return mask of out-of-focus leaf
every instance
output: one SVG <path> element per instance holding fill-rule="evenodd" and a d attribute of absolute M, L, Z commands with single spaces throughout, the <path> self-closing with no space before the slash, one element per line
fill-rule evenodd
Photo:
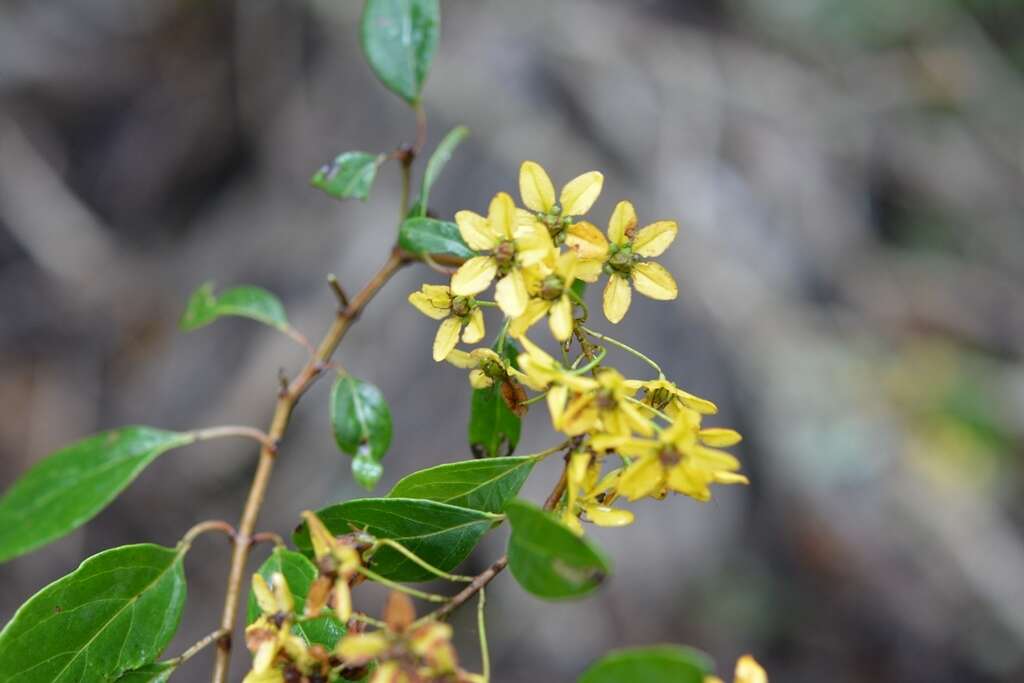
<path fill-rule="evenodd" d="M 398 482 L 388 495 L 393 498 L 406 498 L 427 499 L 493 513 L 501 513 L 506 502 L 516 495 L 529 475 L 536 461 L 532 456 L 463 461 L 444 464 L 410 474 Z"/>
<path fill-rule="evenodd" d="M 438 0 L 367 0 L 364 6 L 360 33 L 363 52 L 373 71 L 385 86 L 413 106 L 417 104 L 434 55 L 439 37 L 440 25 L 440 10 Z"/>
<path fill-rule="evenodd" d="M 424 172 L 419 199 L 416 203 L 419 213 L 411 215 L 425 216 L 429 203 L 429 196 L 432 186 L 451 157 L 455 149 L 469 134 L 469 129 L 464 126 L 457 126 L 449 132 L 439 144 L 429 159 Z"/>
<path fill-rule="evenodd" d="M 405 250 L 417 255 L 430 254 L 447 254 L 463 258 L 470 258 L 476 254 L 463 240 L 456 224 L 452 222 L 423 217 L 412 217 L 403 221 L 399 231 L 399 245 Z"/>
<path fill-rule="evenodd" d="M 13 484 L 0 500 L 0 562 L 28 552 L 61 537 L 90 520 L 135 479 L 142 469 L 165 451 L 193 442 L 194 435 L 134 426 L 100 433 L 65 447 L 40 461 Z"/>
<path fill-rule="evenodd" d="M 578 683 L 621 683 L 625 681 L 635 681 L 645 683 L 702 683 L 705 676 L 711 673 L 714 665 L 707 655 L 692 648 L 668 645 L 633 648 L 613 651 L 595 663 L 578 679 Z"/>
<path fill-rule="evenodd" d="M 368 196 L 378 169 L 385 159 L 384 155 L 378 155 L 357 151 L 350 151 L 338 155 L 334 160 L 320 168 L 311 179 L 311 184 L 336 199 L 356 199 L 365 200 Z"/>
<path fill-rule="evenodd" d="M 444 571 L 450 571 L 457 567 L 473 549 L 484 533 L 501 520 L 501 516 L 433 501 L 396 498 L 355 499 L 325 508 L 316 513 L 330 531 L 337 535 L 349 534 L 355 529 L 367 532 L 377 538 L 394 540 L 430 564 Z M 429 580 L 436 577 L 391 548 L 383 547 L 373 557 L 370 566 L 378 573 L 391 580 L 412 582 Z M 313 554 L 307 526 L 303 523 L 296 531 L 293 537 L 296 547 L 309 557 Z"/>
<path fill-rule="evenodd" d="M 214 295 L 213 282 L 206 282 L 191 295 L 179 323 L 180 328 L 185 331 L 195 330 L 211 323 L 223 316 L 239 316 L 255 320 L 280 330 L 287 329 L 288 323 L 284 308 L 277 297 L 265 289 L 254 286 L 240 286 L 226 290 L 218 296 Z"/>
<path fill-rule="evenodd" d="M 381 460 L 387 451 L 392 437 L 392 420 L 389 407 L 381 392 L 374 385 L 347 374 L 338 377 L 332 389 L 330 403 L 330 416 L 336 442 L 340 449 L 354 457 L 352 468 L 354 477 L 364 488 L 373 489 L 382 474 Z"/>
<path fill-rule="evenodd" d="M 22 605 L 0 635 L 0 681 L 45 681 L 49 683 L 74 683 L 115 679 L 123 673 L 153 662 L 168 644 L 178 627 L 186 595 L 186 584 L 181 551 L 150 544 L 141 544 L 110 549 L 85 560 L 76 571 L 52 583 Z"/>
<path fill-rule="evenodd" d="M 525 501 L 514 499 L 506 504 L 505 511 L 512 530 L 508 546 L 508 567 L 523 589 L 541 598 L 552 600 L 579 597 L 590 592 L 600 584 L 610 571 L 607 561 L 599 550 L 585 538 L 579 537 L 552 515 Z"/>
<path fill-rule="evenodd" d="M 294 599 L 296 614 L 302 614 L 312 582 L 317 578 L 318 572 L 313 563 L 302 554 L 278 547 L 259 568 L 258 573 L 269 583 L 276 572 L 282 574 Z M 291 629 L 308 644 L 321 644 L 330 651 L 346 632 L 346 626 L 328 609 L 318 617 L 295 625 Z M 247 623 L 251 625 L 260 615 L 260 610 L 254 595 L 250 589 L 247 608 Z"/>

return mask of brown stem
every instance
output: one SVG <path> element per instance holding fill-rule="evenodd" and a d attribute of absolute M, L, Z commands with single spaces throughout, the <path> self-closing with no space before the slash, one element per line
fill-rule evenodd
<path fill-rule="evenodd" d="M 301 397 L 324 371 L 350 326 L 382 286 L 403 266 L 413 259 L 396 246 L 387 261 L 365 286 L 337 316 L 317 348 L 314 355 L 298 374 L 279 394 L 271 424 L 267 434 L 269 441 L 261 448 L 257 467 L 238 528 L 229 575 L 221 623 L 221 628 L 226 630 L 218 639 L 218 647 L 213 679 L 213 683 L 227 683 L 231 646 L 231 634 L 234 629 L 248 556 L 258 515 L 263 502 L 277 453 L 276 445 L 285 433 L 293 410 Z"/>

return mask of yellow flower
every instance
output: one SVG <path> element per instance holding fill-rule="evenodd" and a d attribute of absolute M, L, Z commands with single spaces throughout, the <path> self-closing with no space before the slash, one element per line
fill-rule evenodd
<path fill-rule="evenodd" d="M 734 677 L 734 683 L 768 683 L 768 677 L 766 672 L 756 661 L 752 656 L 748 654 L 740 657 L 736 665 Z M 722 683 L 721 679 L 713 676 L 709 676 L 704 678 L 704 683 Z"/>
<path fill-rule="evenodd" d="M 613 323 L 620 322 L 628 310 L 631 302 L 630 281 L 641 294 L 657 300 L 674 300 L 678 294 L 677 286 L 671 274 L 662 266 L 652 261 L 644 261 L 641 257 L 653 258 L 662 254 L 676 237 L 678 229 L 675 221 L 657 221 L 637 231 L 637 218 L 633 205 L 627 201 L 621 201 L 616 206 L 610 219 L 608 231 L 609 244 L 604 267 L 609 274 L 603 297 L 603 307 L 606 318 Z M 588 254 L 600 254 L 600 243 L 587 242 Z M 571 246 L 579 252 L 583 240 L 571 241 Z M 590 240 L 595 239 L 591 233 Z"/>
<path fill-rule="evenodd" d="M 483 389 L 491 387 L 497 381 L 517 380 L 538 391 L 544 389 L 543 385 L 538 385 L 529 377 L 512 366 L 510 362 L 489 348 L 479 348 L 468 352 L 456 349 L 450 352 L 445 360 L 455 366 L 470 370 L 469 377 L 470 385 L 475 389 Z"/>
<path fill-rule="evenodd" d="M 714 483 L 723 484 L 749 483 L 746 477 L 738 473 L 741 464 L 734 456 L 711 446 L 722 447 L 735 445 L 742 437 L 732 429 L 700 429 L 700 414 L 685 408 L 673 424 L 661 432 L 656 439 L 643 439 L 606 435 L 595 436 L 591 446 L 596 450 L 614 450 L 623 455 L 637 458 L 623 471 L 616 485 L 617 492 L 632 501 L 646 496 L 661 497 L 666 490 L 675 491 L 705 502 L 711 498 L 710 485 Z"/>
<path fill-rule="evenodd" d="M 458 342 L 460 331 L 464 342 L 471 344 L 479 342 L 485 335 L 484 317 L 482 311 L 472 297 L 453 295 L 450 286 L 424 284 L 420 291 L 409 294 L 408 301 L 421 312 L 436 320 L 443 320 L 436 334 L 433 345 L 433 359 L 440 362 L 454 349 Z"/>
<path fill-rule="evenodd" d="M 680 408 L 687 408 L 706 415 L 716 414 L 718 410 L 717 406 L 712 402 L 689 393 L 677 387 L 674 383 L 663 378 L 652 380 L 626 380 L 626 385 L 635 391 L 643 389 L 645 393 L 642 399 L 645 404 L 661 412 L 674 419 L 680 412 Z"/>
<path fill-rule="evenodd" d="M 506 315 L 516 317 L 522 314 L 529 297 L 522 269 L 536 265 L 549 257 L 554 248 L 548 233 L 532 222 L 526 223 L 520 221 L 512 199 L 507 193 L 498 193 L 491 201 L 487 218 L 470 211 L 458 211 L 455 217 L 462 237 L 472 249 L 486 253 L 470 258 L 452 276 L 451 291 L 457 296 L 472 296 L 485 290 L 497 276 L 498 280 L 495 292 L 495 300 Z"/>
<path fill-rule="evenodd" d="M 263 576 L 257 573 L 252 575 L 252 589 L 262 613 L 266 615 L 290 614 L 294 608 L 293 598 L 283 574 L 279 573 L 272 574 L 270 585 L 267 583 Z"/>
<path fill-rule="evenodd" d="M 350 544 L 334 536 L 314 513 L 307 510 L 302 513 L 302 518 L 306 521 L 317 564 L 321 569 L 322 575 L 316 579 L 311 587 L 305 611 L 308 616 L 317 616 L 332 594 L 334 595 L 334 612 L 343 623 L 351 617 L 351 596 L 349 582 L 355 575 L 362 563 L 359 552 Z"/>
<path fill-rule="evenodd" d="M 537 346 L 524 335 L 518 338 L 525 351 L 518 356 L 518 363 L 528 385 L 539 390 L 547 389 L 546 399 L 554 428 L 560 430 L 559 424 L 570 391 L 583 392 L 591 391 L 600 385 L 593 379 L 573 374 L 552 357 Z"/>
<path fill-rule="evenodd" d="M 600 194 L 603 184 L 603 175 L 595 170 L 580 175 L 567 183 L 562 189 L 556 203 L 554 187 L 546 171 L 534 161 L 525 161 L 521 165 L 519 179 L 521 197 L 524 205 L 531 210 L 536 221 L 545 226 L 555 244 L 561 244 L 565 240 L 566 230 L 575 222 L 575 218 L 588 212 Z"/>
<path fill-rule="evenodd" d="M 639 408 L 629 400 L 635 390 L 630 388 L 621 374 L 616 369 L 606 368 L 599 371 L 596 377 L 598 387 L 592 390 L 581 392 L 569 401 L 555 428 L 570 435 L 577 435 L 589 432 L 598 432 L 625 437 L 634 432 L 645 435 L 654 434 L 654 427 L 649 418 L 645 417 Z"/>
<path fill-rule="evenodd" d="M 553 271 L 539 277 L 530 278 L 531 297 L 523 313 L 510 323 L 509 332 L 513 337 L 521 336 L 545 314 L 549 314 L 549 323 L 552 333 L 557 340 L 564 342 L 572 336 L 574 322 L 571 286 L 576 278 L 578 259 L 575 253 L 568 251 L 558 256 Z"/>
<path fill-rule="evenodd" d="M 566 505 L 563 515 L 563 521 L 575 532 L 581 535 L 583 530 L 579 517 L 582 513 L 587 520 L 604 527 L 618 527 L 631 524 L 635 519 L 631 511 L 616 509 L 604 504 L 605 500 L 614 487 L 619 471 L 614 471 L 599 481 L 601 461 L 587 452 L 576 452 L 571 456 L 566 475 Z"/>

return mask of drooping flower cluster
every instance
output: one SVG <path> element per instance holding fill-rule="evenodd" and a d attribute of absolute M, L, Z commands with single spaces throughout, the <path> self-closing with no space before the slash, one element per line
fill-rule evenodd
<path fill-rule="evenodd" d="M 603 175 L 593 170 L 566 183 L 557 196 L 548 174 L 534 161 L 523 162 L 519 177 L 521 208 L 504 192 L 492 198 L 487 216 L 460 210 L 455 217 L 462 238 L 478 255 L 468 259 L 452 275 L 450 285 L 426 285 L 408 298 L 416 308 L 436 319 L 445 319 L 434 342 L 433 357 L 470 370 L 469 381 L 475 390 L 500 384 L 502 398 L 519 415 L 531 402 L 522 385 L 544 395 L 554 429 L 571 438 L 566 464 L 565 492 L 557 507 L 567 525 L 582 534 L 581 520 L 612 527 L 632 523 L 632 512 L 611 506 L 618 499 L 663 498 L 672 491 L 703 501 L 711 499 L 711 484 L 747 483 L 736 457 L 720 449 L 737 444 L 741 437 L 735 430 L 702 427 L 703 417 L 718 412 L 714 403 L 678 388 L 651 359 L 626 344 L 586 327 L 588 313 L 581 288 L 606 276 L 602 298 L 604 315 L 610 323 L 619 324 L 630 308 L 633 289 L 655 300 L 673 300 L 679 291 L 671 274 L 654 260 L 672 244 L 679 230 L 675 221 L 659 220 L 640 228 L 633 204 L 622 200 L 614 207 L 605 233 L 585 219 L 603 189 Z M 639 356 L 658 372 L 655 379 L 630 379 L 606 364 L 604 342 Z M 483 307 L 498 307 L 506 318 L 495 348 L 457 349 L 459 332 L 465 326 L 462 338 L 468 345 L 483 339 Z M 563 355 L 560 361 L 532 341 L 527 333 L 544 318 Z M 501 352 L 512 337 L 523 349 L 513 363 Z M 494 302 L 481 298 L 494 281 Z"/>

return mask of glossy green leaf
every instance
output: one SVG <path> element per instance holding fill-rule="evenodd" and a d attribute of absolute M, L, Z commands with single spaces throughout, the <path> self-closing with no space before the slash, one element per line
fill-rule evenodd
<path fill-rule="evenodd" d="M 449 132 L 439 144 L 429 159 L 423 176 L 419 198 L 415 204 L 419 211 L 413 215 L 425 216 L 429 203 L 429 196 L 431 189 L 444 167 L 450 159 L 455 149 L 469 135 L 469 129 L 464 126 L 458 126 Z"/>
<path fill-rule="evenodd" d="M 507 502 L 505 509 L 512 530 L 508 546 L 508 567 L 523 589 L 539 597 L 553 600 L 578 597 L 590 592 L 600 584 L 610 571 L 608 563 L 601 552 L 587 539 L 579 537 L 552 515 L 529 503 L 517 499 Z"/>
<path fill-rule="evenodd" d="M 301 615 L 312 583 L 319 573 L 313 563 L 302 554 L 278 547 L 259 568 L 257 572 L 270 582 L 275 573 L 283 574 L 294 599 L 296 613 Z M 319 617 L 293 626 L 292 631 L 301 637 L 308 644 L 319 644 L 331 650 L 346 631 L 345 625 L 332 613 L 326 611 Z M 252 623 L 261 615 L 255 596 L 250 589 L 247 608 L 247 625 Z"/>
<path fill-rule="evenodd" d="M 505 503 L 516 495 L 531 472 L 536 460 L 533 456 L 525 456 L 464 461 L 444 464 L 413 473 L 399 481 L 388 495 L 394 498 L 426 499 L 493 513 L 501 513 Z"/>
<path fill-rule="evenodd" d="M 154 661 L 171 640 L 179 624 L 186 594 L 186 584 L 180 551 L 150 544 L 141 544 L 110 549 L 85 560 L 77 570 L 49 585 L 23 604 L 0 634 L 0 681 L 45 681 L 49 683 L 78 683 L 82 681 L 106 681 Z"/>
<path fill-rule="evenodd" d="M 334 160 L 320 168 L 311 179 L 311 184 L 336 199 L 367 199 L 378 169 L 385 159 L 385 155 L 354 151 L 339 154 Z"/>
<path fill-rule="evenodd" d="M 456 224 L 452 222 L 423 217 L 414 217 L 405 219 L 399 228 L 399 245 L 407 251 L 417 255 L 430 254 L 446 254 L 464 258 L 470 258 L 476 254 L 463 240 Z"/>
<path fill-rule="evenodd" d="M 495 524 L 501 520 L 501 516 L 433 501 L 398 498 L 355 499 L 325 508 L 316 513 L 331 532 L 339 535 L 350 533 L 355 529 L 365 531 L 377 538 L 391 539 L 401 544 L 430 564 L 444 571 L 451 571 L 465 559 L 485 533 Z M 385 577 L 397 581 L 425 581 L 436 577 L 390 548 L 384 547 L 375 554 L 370 565 L 373 570 Z M 309 557 L 313 553 L 306 524 L 302 524 L 296 531 L 293 538 L 296 546 Z"/>
<path fill-rule="evenodd" d="M 126 672 L 116 679 L 116 683 L 166 683 L 177 668 L 176 664 L 169 662 L 161 662 L 144 666 L 138 669 Z"/>
<path fill-rule="evenodd" d="M 265 289 L 254 286 L 240 286 L 223 291 L 219 296 L 214 294 L 214 286 L 212 282 L 207 282 L 197 289 L 190 297 L 179 323 L 180 328 L 185 331 L 191 331 L 205 326 L 224 316 L 237 316 L 252 319 L 280 330 L 287 329 L 288 323 L 284 308 L 277 297 Z"/>
<path fill-rule="evenodd" d="M 192 434 L 159 430 L 147 427 L 136 426 L 100 433 L 63 448 L 40 461 L 13 484 L 0 500 L 0 562 L 51 542 L 87 522 L 112 501 L 149 463 L 166 451 L 193 442 Z"/>
<path fill-rule="evenodd" d="M 392 420 L 389 407 L 381 392 L 374 385 L 348 375 L 340 375 L 332 388 L 330 403 L 330 416 L 336 442 L 340 449 L 354 457 L 352 468 L 355 479 L 365 488 L 372 489 L 382 475 L 381 460 L 388 450 L 392 436 Z"/>
<path fill-rule="evenodd" d="M 440 23 L 440 12 L 438 0 L 366 0 L 361 25 L 361 43 L 364 54 L 373 71 L 384 85 L 411 105 L 417 105 L 439 39 Z"/>
<path fill-rule="evenodd" d="M 580 300 L 584 300 L 587 284 L 584 280 L 576 279 L 571 286 L 571 290 L 576 296 Z"/>
<path fill-rule="evenodd" d="M 518 443 L 521 431 L 521 418 L 510 409 L 502 397 L 500 383 L 495 383 L 489 388 L 472 390 L 470 416 L 468 426 L 468 440 L 472 453 L 479 458 L 488 458 L 511 455 Z M 511 340 L 505 340 L 501 353 L 515 366 L 518 349 Z"/>
<path fill-rule="evenodd" d="M 633 648 L 613 651 L 594 664 L 578 679 L 577 683 L 621 683 L 625 681 L 633 681 L 645 683 L 702 683 L 705 676 L 711 673 L 713 662 L 703 653 L 687 647 L 667 645 Z"/>

